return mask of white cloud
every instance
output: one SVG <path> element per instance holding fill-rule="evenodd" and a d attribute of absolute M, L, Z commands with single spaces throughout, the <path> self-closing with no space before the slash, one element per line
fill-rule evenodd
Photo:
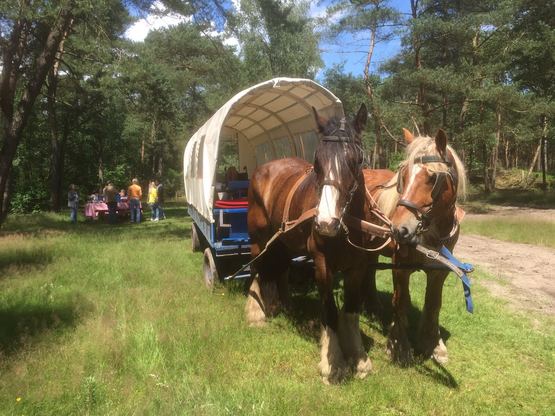
<path fill-rule="evenodd" d="M 151 12 L 144 18 L 140 19 L 127 29 L 124 36 L 129 39 L 136 42 L 143 42 L 150 30 L 154 30 L 174 26 L 184 22 L 188 22 L 192 20 L 192 16 L 185 16 L 172 12 L 168 12 L 164 5 L 160 1 L 155 1 L 150 8 Z"/>

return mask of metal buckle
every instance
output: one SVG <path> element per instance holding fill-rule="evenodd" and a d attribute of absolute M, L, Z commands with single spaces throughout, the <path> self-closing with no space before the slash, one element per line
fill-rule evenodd
<path fill-rule="evenodd" d="M 428 250 L 425 255 L 428 258 L 433 260 L 437 260 L 439 257 L 440 253 L 432 250 Z"/>

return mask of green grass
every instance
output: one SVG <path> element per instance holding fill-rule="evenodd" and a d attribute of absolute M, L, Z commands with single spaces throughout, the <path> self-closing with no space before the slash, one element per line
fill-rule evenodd
<path fill-rule="evenodd" d="M 340 415 L 402 415 L 551 414 L 555 406 L 553 369 L 555 365 L 555 336 L 551 319 L 512 312 L 498 299 L 492 298 L 479 283 L 488 276 L 476 273 L 473 293 L 477 311 L 472 315 L 465 313 L 461 284 L 451 276 L 446 283 L 441 321 L 452 361 L 443 368 L 428 361 L 404 369 L 390 363 L 384 352 L 386 338 L 377 322 L 363 318 L 361 327 L 376 371 L 365 380 L 350 380 L 339 386 L 323 386 L 317 373 L 318 303 L 314 293 L 294 296 L 294 316 L 279 316 L 263 329 L 246 328 L 243 316 L 245 298 L 237 286 L 219 287 L 213 295 L 204 289 L 201 277 L 202 255 L 190 253 L 190 222 L 183 209 L 168 209 L 169 220 L 138 225 L 68 224 L 66 217 L 51 214 L 11 217 L 0 235 L 0 415 L 126 415 L 130 414 L 193 415 Z M 419 273 L 412 278 L 413 309 L 410 316 L 414 322 L 422 305 L 423 277 Z M 388 272 L 382 272 L 377 280 L 385 303 L 389 302 L 391 284 Z"/>
<path fill-rule="evenodd" d="M 472 187 L 467 196 L 464 206 L 470 210 L 487 211 L 487 204 L 497 205 L 537 208 L 555 208 L 555 190 L 551 189 L 546 191 L 537 190 L 511 189 L 499 189 L 488 194 L 484 193 L 482 189 L 477 187 Z"/>
<path fill-rule="evenodd" d="M 500 240 L 537 245 L 546 247 L 555 248 L 555 222 L 544 221 L 523 216 L 503 217 L 487 216 L 481 217 L 465 218 L 461 225 L 462 232 L 466 234 L 476 234 Z"/>

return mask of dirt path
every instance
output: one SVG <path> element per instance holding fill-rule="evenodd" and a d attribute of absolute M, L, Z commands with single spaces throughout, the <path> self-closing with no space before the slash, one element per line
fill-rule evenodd
<path fill-rule="evenodd" d="M 462 234 L 455 250 L 457 256 L 472 263 L 477 267 L 498 278 L 498 282 L 490 280 L 481 282 L 489 288 L 493 294 L 507 299 L 518 309 L 536 310 L 550 315 L 555 316 L 555 250 L 547 248 L 526 244 L 506 242 L 476 235 Z M 527 209 L 524 213 L 522 208 L 501 207 L 492 212 L 485 214 L 468 214 L 467 218 L 494 215 L 519 217 L 526 215 L 528 219 L 532 216 L 555 222 L 555 210 L 539 210 Z"/>

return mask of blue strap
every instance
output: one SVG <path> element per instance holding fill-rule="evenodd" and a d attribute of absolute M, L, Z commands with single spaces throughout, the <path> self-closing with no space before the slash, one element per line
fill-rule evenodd
<path fill-rule="evenodd" d="M 458 275 L 461 280 L 463 287 L 466 305 L 466 309 L 469 313 L 473 313 L 474 307 L 470 289 L 471 284 L 470 280 L 466 274 L 473 271 L 473 266 L 470 264 L 462 262 L 455 258 L 451 252 L 443 245 L 440 250 L 441 254 L 462 271 Z"/>

